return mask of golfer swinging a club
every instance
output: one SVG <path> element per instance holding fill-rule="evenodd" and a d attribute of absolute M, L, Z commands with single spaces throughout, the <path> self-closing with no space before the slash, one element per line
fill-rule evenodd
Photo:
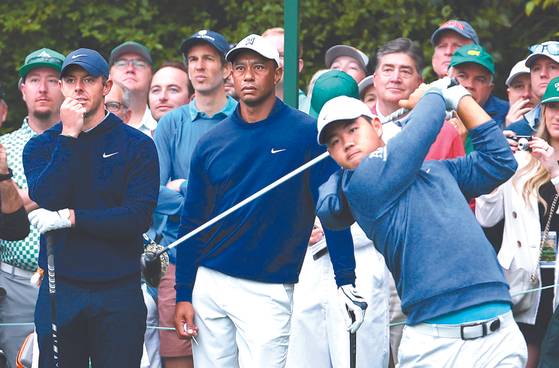
<path fill-rule="evenodd" d="M 318 188 L 337 167 L 328 157 L 308 170 L 294 177 L 177 247 L 176 291 L 177 295 L 175 326 L 180 338 L 196 337 L 198 344 L 193 344 L 194 367 L 284 367 L 289 339 L 293 286 L 297 280 L 314 222 Z M 181 220 L 180 237 L 324 152 L 315 142 L 316 124 L 309 116 L 289 107 L 275 97 L 275 87 L 283 73 L 277 48 L 259 35 L 249 35 L 225 56 L 232 64 L 233 81 L 240 100 L 235 112 L 200 139 L 192 157 L 188 191 Z M 356 321 L 349 326 L 353 332 L 361 325 L 366 304 L 353 288 L 355 263 L 350 230 L 326 232 L 341 299 L 345 307 L 355 314 Z"/>
<path fill-rule="evenodd" d="M 40 352 L 39 367 L 50 368 L 55 366 L 77 368 L 88 367 L 90 359 L 94 367 L 139 367 L 146 324 L 146 310 L 140 286 L 140 256 L 143 250 L 142 233 L 148 229 L 157 199 L 159 186 L 158 160 L 154 143 L 149 137 L 124 123 L 115 115 L 104 110 L 104 97 L 111 89 L 107 63 L 97 51 L 82 48 L 74 51 L 67 56 L 62 66 L 60 85 L 65 98 L 60 110 L 61 122 L 28 142 L 23 152 L 23 162 L 29 186 L 29 195 L 41 208 L 29 214 L 30 221 L 42 233 L 39 264 L 43 269 L 47 269 L 45 234 L 52 243 L 56 276 L 56 318 L 59 363 L 53 351 L 48 283 L 46 277 L 42 280 L 35 312 L 35 321 Z"/>
<path fill-rule="evenodd" d="M 381 139 L 382 124 L 361 101 L 343 96 L 331 100 L 325 104 L 318 117 L 318 142 L 327 145 L 332 158 L 344 168 L 334 174 L 320 189 L 318 213 L 323 225 L 332 229 L 343 229 L 357 221 L 382 255 L 395 279 L 403 310 L 408 317 L 399 351 L 399 367 L 523 367 L 526 361 L 526 345 L 511 313 L 511 301 L 507 285 L 493 250 L 476 221 L 466 199 L 489 192 L 513 175 L 517 164 L 498 127 L 461 85 L 451 85 L 448 78 L 420 88 L 406 101 L 401 101 L 408 109 L 415 106 L 409 121 L 400 134 L 385 145 Z M 468 128 L 475 150 L 467 156 L 450 160 L 424 162 L 425 157 L 443 124 L 446 109 L 455 110 Z"/>

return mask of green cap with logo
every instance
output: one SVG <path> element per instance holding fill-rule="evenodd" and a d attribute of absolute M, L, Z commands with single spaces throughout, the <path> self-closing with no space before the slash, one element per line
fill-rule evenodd
<path fill-rule="evenodd" d="M 58 52 L 47 48 L 43 48 L 35 51 L 26 56 L 24 64 L 19 68 L 19 74 L 21 78 L 25 78 L 28 73 L 32 70 L 38 68 L 43 68 L 43 67 L 55 69 L 56 71 L 60 72 L 65 56 Z"/>
<path fill-rule="evenodd" d="M 544 104 L 554 102 L 559 102 L 559 77 L 556 77 L 550 81 L 542 98 L 541 103 L 542 104 Z"/>
<path fill-rule="evenodd" d="M 494 62 L 492 57 L 484 48 L 479 45 L 475 44 L 468 44 L 457 49 L 454 53 L 451 59 L 450 63 L 450 67 L 454 67 L 462 64 L 469 63 L 475 63 L 485 68 L 493 75 L 495 75 L 495 67 Z"/>
<path fill-rule="evenodd" d="M 342 96 L 342 95 L 359 99 L 359 89 L 357 84 L 353 78 L 345 72 L 338 70 L 331 70 L 321 75 L 316 81 L 312 90 L 310 115 L 316 118 L 325 103 L 335 97 Z"/>

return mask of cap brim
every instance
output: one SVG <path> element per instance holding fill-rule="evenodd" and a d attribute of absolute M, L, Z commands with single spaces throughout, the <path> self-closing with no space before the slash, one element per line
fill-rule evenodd
<path fill-rule="evenodd" d="M 373 76 L 371 75 L 372 76 L 368 76 L 361 81 L 358 85 L 359 91 L 359 95 L 361 96 L 364 91 L 369 87 L 374 84 Z"/>
<path fill-rule="evenodd" d="M 432 45 L 435 46 L 436 44 L 437 39 L 439 38 L 442 33 L 448 31 L 456 33 L 465 38 L 470 40 L 476 44 L 478 43 L 477 41 L 467 34 L 455 28 L 440 28 L 433 32 L 433 33 L 430 40 Z"/>
<path fill-rule="evenodd" d="M 56 70 L 59 74 L 61 71 L 61 63 L 60 65 L 51 63 L 43 62 L 39 62 L 35 63 L 27 64 L 21 67 L 18 72 L 20 77 L 23 78 L 28 74 L 31 70 L 39 68 L 50 68 Z"/>
<path fill-rule="evenodd" d="M 525 66 L 529 68 L 535 61 L 538 57 L 543 56 L 548 58 L 552 60 L 557 63 L 559 63 L 559 55 L 552 55 L 544 53 L 533 53 L 526 58 Z"/>
<path fill-rule="evenodd" d="M 224 55 L 225 55 L 225 51 L 218 49 L 215 44 L 208 40 L 203 38 L 193 37 L 190 38 L 186 39 L 182 42 L 180 49 L 181 53 L 184 54 L 188 53 L 189 50 L 194 46 L 200 44 L 205 44 L 209 45 L 215 49 L 219 54 Z"/>
<path fill-rule="evenodd" d="M 505 82 L 505 85 L 509 87 L 514 79 L 521 75 L 528 75 L 531 73 L 527 72 L 518 72 L 509 76 Z"/>
<path fill-rule="evenodd" d="M 555 102 L 559 102 L 559 96 L 553 96 L 555 97 L 550 97 L 541 101 L 541 104 L 543 104 Z"/>
<path fill-rule="evenodd" d="M 341 56 L 346 56 L 354 58 L 358 62 L 362 69 L 366 72 L 366 65 L 365 65 L 361 55 L 353 48 L 349 46 L 345 45 L 336 45 L 327 50 L 325 57 L 325 64 L 326 68 L 330 68 L 335 59 Z"/>
<path fill-rule="evenodd" d="M 275 58 L 273 55 L 267 55 L 263 54 L 260 50 L 257 50 L 253 48 L 247 47 L 240 47 L 238 48 L 234 48 L 232 49 L 228 52 L 227 53 L 225 57 L 227 61 L 232 62 L 240 52 L 245 51 L 251 51 L 258 54 L 267 59 L 274 61 L 279 67 L 280 63 L 280 60 Z"/>
<path fill-rule="evenodd" d="M 110 65 L 114 64 L 115 61 L 122 55 L 128 53 L 138 54 L 139 55 L 150 64 L 154 63 L 153 62 L 151 56 L 145 49 L 138 45 L 130 44 L 124 44 L 126 45 L 117 46 L 113 51 L 110 56 Z"/>
<path fill-rule="evenodd" d="M 108 77 L 108 75 L 104 75 L 104 73 L 96 67 L 82 61 L 77 61 L 68 64 L 64 66 L 60 73 L 62 77 L 69 67 L 76 65 L 82 68 L 87 71 L 88 74 L 94 77 L 103 76 Z"/>

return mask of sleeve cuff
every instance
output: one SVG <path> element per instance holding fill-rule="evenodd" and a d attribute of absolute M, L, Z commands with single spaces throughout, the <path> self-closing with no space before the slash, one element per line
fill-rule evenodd
<path fill-rule="evenodd" d="M 186 287 L 182 287 L 175 285 L 176 293 L 176 302 L 192 302 L 192 289 Z"/>

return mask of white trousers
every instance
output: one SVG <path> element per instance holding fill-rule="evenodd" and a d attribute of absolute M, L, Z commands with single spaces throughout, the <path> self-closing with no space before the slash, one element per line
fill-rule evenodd
<path fill-rule="evenodd" d="M 193 293 L 193 305 L 195 312 L 195 322 L 199 329 L 196 343 L 192 343 L 194 366 L 198 368 L 207 368 L 262 367 L 279 368 L 285 366 L 289 337 L 293 295 L 293 284 L 271 284 L 236 278 L 201 266 L 197 272 Z"/>
<path fill-rule="evenodd" d="M 349 367 L 350 356 L 349 349 L 349 337 L 343 317 L 344 312 L 340 304 L 331 261 L 328 253 L 315 261 L 309 248 L 306 255 L 298 282 L 295 286 L 291 336 L 289 346 L 287 364 L 287 368 L 329 367 L 342 368 Z M 358 226 L 354 224 L 352 231 L 355 246 L 356 268 L 356 286 L 367 302 L 368 306 L 363 323 L 357 333 L 356 350 L 356 359 L 357 367 L 387 367 L 389 358 L 388 293 L 384 260 Z"/>
<path fill-rule="evenodd" d="M 399 350 L 399 363 L 398 367 L 403 368 L 451 367 L 464 368 L 493 368 L 497 367 L 518 368 L 524 368 L 527 360 L 527 349 L 525 341 L 516 323 L 501 327 L 497 332 L 484 337 L 466 341 L 456 338 L 435 337 L 418 331 L 412 326 L 405 326 Z"/>

